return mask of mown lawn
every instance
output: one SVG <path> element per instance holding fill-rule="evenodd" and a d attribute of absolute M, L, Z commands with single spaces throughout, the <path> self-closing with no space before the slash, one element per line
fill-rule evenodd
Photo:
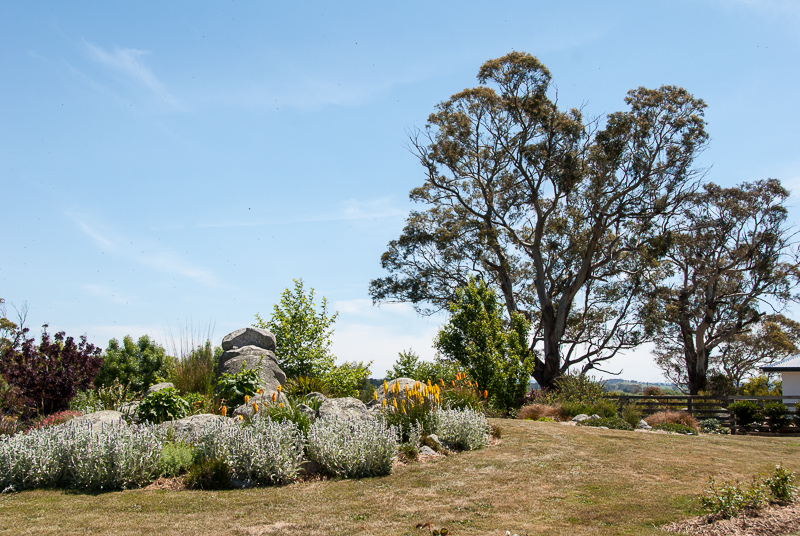
<path fill-rule="evenodd" d="M 359 480 L 301 482 L 284 487 L 214 492 L 139 490 L 93 494 L 45 490 L 0 495 L 0 534 L 33 534 L 284 535 L 428 535 L 414 526 L 431 521 L 434 528 L 446 527 L 453 536 L 515 533 L 534 535 L 618 535 L 663 534 L 656 526 L 700 513 L 698 496 L 704 491 L 708 475 L 721 480 L 766 475 L 778 463 L 800 474 L 800 438 L 665 435 L 597 429 L 531 421 L 491 420 L 503 430 L 501 443 L 483 450 L 397 467 L 392 476 Z"/>

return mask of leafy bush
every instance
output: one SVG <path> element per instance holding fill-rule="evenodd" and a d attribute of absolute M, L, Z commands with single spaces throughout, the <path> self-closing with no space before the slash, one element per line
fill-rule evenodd
<path fill-rule="evenodd" d="M 611 400 L 599 399 L 591 403 L 568 400 L 561 402 L 562 413 L 566 419 L 570 419 L 575 416 L 581 414 L 592 415 L 596 414 L 603 418 L 612 418 L 617 416 L 617 404 Z"/>
<path fill-rule="evenodd" d="M 455 380 L 461 369 L 461 365 L 454 361 L 445 359 L 439 356 L 432 362 L 422 361 L 416 353 L 409 349 L 399 352 L 397 361 L 393 365 L 392 369 L 387 372 L 386 380 L 390 380 L 398 378 L 411 378 L 423 382 L 430 381 L 434 383 L 442 380 L 447 384 Z"/>
<path fill-rule="evenodd" d="M 140 403 L 137 410 L 137 415 L 140 420 L 155 423 L 159 423 L 172 420 L 177 420 L 187 416 L 190 412 L 189 404 L 180 396 L 175 388 L 168 388 L 156 391 L 145 397 Z"/>
<path fill-rule="evenodd" d="M 567 374 L 555 380 L 555 389 L 545 392 L 544 396 L 548 402 L 577 402 L 587 404 L 594 404 L 602 399 L 605 394 L 605 382 L 596 380 L 584 374 Z"/>
<path fill-rule="evenodd" d="M 764 483 L 769 488 L 772 495 L 777 501 L 793 502 L 798 489 L 793 483 L 796 479 L 795 473 L 784 469 L 781 465 L 777 465 L 774 470 L 772 476 L 765 478 Z"/>
<path fill-rule="evenodd" d="M 663 423 L 652 426 L 652 429 L 657 430 L 661 430 L 669 432 L 684 434 L 698 435 L 698 430 L 688 425 L 677 423 Z"/>
<path fill-rule="evenodd" d="M 226 460 L 214 458 L 210 459 L 204 458 L 199 460 L 189 468 L 186 484 L 190 489 L 211 490 L 222 490 L 231 488 L 232 471 L 230 466 Z"/>
<path fill-rule="evenodd" d="M 285 402 L 266 404 L 262 410 L 265 415 L 274 422 L 288 421 L 294 423 L 303 434 L 306 435 L 311 424 L 311 417 L 302 411 L 299 407 L 301 403 L 295 397 L 287 396 Z"/>
<path fill-rule="evenodd" d="M 767 504 L 767 498 L 762 485 L 755 480 L 746 487 L 738 482 L 728 482 L 718 485 L 712 476 L 709 480 L 709 489 L 701 499 L 703 507 L 712 513 L 721 515 L 726 519 L 737 515 L 744 510 L 756 510 Z"/>
<path fill-rule="evenodd" d="M 441 329 L 434 342 L 435 347 L 446 357 L 461 364 L 468 372 L 471 379 L 478 382 L 479 389 L 488 390 L 492 406 L 507 411 L 517 408 L 528 386 L 535 361 L 527 345 L 530 324 L 521 314 L 513 313 L 507 322 L 503 317 L 503 308 L 494 291 L 481 280 L 470 279 L 468 286 L 456 290 L 456 300 L 450 304 L 451 319 Z"/>
<path fill-rule="evenodd" d="M 68 408 L 70 399 L 80 390 L 89 388 L 102 363 L 101 350 L 88 343 L 85 336 L 81 336 L 80 341 L 77 345 L 72 337 L 66 337 L 64 332 L 58 332 L 51 338 L 47 331 L 47 325 L 44 325 L 40 343 L 36 346 L 35 339 L 26 339 L 27 327 L 22 330 L 19 338 L 4 346 L 0 358 L 0 373 L 9 386 L 18 389 L 18 396 L 25 406 L 24 413 L 30 414 L 35 411 L 46 414 Z"/>
<path fill-rule="evenodd" d="M 370 372 L 369 368 L 373 362 L 365 364 L 363 362 L 353 363 L 345 362 L 344 364 L 332 366 L 329 371 L 324 374 L 323 379 L 327 391 L 333 398 L 350 397 L 358 397 L 365 380 L 369 378 Z"/>
<path fill-rule="evenodd" d="M 218 423 L 204 427 L 195 443 L 202 458 L 224 460 L 228 463 L 235 478 L 251 483 L 260 485 L 283 484 L 295 480 L 303 457 L 303 435 L 296 424 L 288 421 L 276 422 L 257 413 L 246 427 L 227 423 Z"/>
<path fill-rule="evenodd" d="M 748 400 L 740 400 L 734 402 L 728 406 L 728 410 L 736 417 L 736 424 L 745 427 L 762 420 L 762 409 L 756 402 Z"/>
<path fill-rule="evenodd" d="M 321 377 L 303 376 L 297 376 L 292 378 L 288 378 L 286 383 L 283 387 L 285 394 L 296 397 L 304 397 L 310 393 L 317 392 L 327 396 L 331 396 L 326 384 Z"/>
<path fill-rule="evenodd" d="M 605 427 L 610 429 L 627 430 L 633 430 L 634 427 L 624 420 L 614 415 L 615 416 L 598 419 L 590 419 L 582 421 L 578 423 L 579 426 L 600 427 Z"/>
<path fill-rule="evenodd" d="M 711 418 L 703 420 L 700 424 L 700 431 L 705 434 L 710 434 L 725 435 L 730 434 L 730 429 L 720 423 L 717 419 Z"/>
<path fill-rule="evenodd" d="M 521 408 L 517 415 L 517 419 L 534 420 L 541 420 L 542 418 L 546 418 L 550 420 L 561 420 L 562 412 L 561 404 L 555 404 L 551 405 L 545 404 L 530 404 Z"/>
<path fill-rule="evenodd" d="M 456 384 L 456 386 L 442 390 L 441 395 L 442 407 L 449 409 L 470 409 L 474 411 L 483 411 L 484 407 L 484 398 L 481 393 L 472 388 L 467 387 L 462 385 Z"/>
<path fill-rule="evenodd" d="M 151 481 L 158 472 L 158 462 L 162 444 L 153 425 L 129 426 L 124 424 L 92 426 L 90 422 L 66 424 L 62 426 L 41 428 L 28 433 L 0 438 L 0 490 L 19 490 L 43 487 L 57 487 L 99 490 L 121 489 L 140 486 Z"/>
<path fill-rule="evenodd" d="M 392 464 L 396 458 L 398 445 L 398 429 L 387 424 L 384 420 L 326 419 L 318 419 L 310 427 L 307 440 L 307 452 L 310 459 L 316 461 L 325 471 L 334 475 L 352 478 L 391 474 Z"/>
<path fill-rule="evenodd" d="M 434 429 L 437 436 L 444 442 L 458 450 L 476 450 L 482 448 L 486 445 L 487 422 L 483 413 L 466 408 L 462 410 L 456 409 L 440 409 L 434 410 Z"/>
<path fill-rule="evenodd" d="M 641 406 L 635 403 L 628 403 L 623 406 L 620 417 L 634 428 L 638 427 L 643 415 L 643 410 Z"/>
<path fill-rule="evenodd" d="M 195 449 L 192 445 L 182 442 L 170 442 L 163 443 L 158 462 L 157 475 L 164 477 L 174 477 L 186 473 L 193 465 L 197 454 Z"/>
<path fill-rule="evenodd" d="M 159 345 L 148 336 L 143 334 L 135 343 L 130 335 L 123 337 L 122 346 L 117 339 L 112 338 L 109 342 L 104 355 L 103 363 L 94 379 L 94 386 L 99 387 L 108 386 L 115 382 L 128 387 L 135 392 L 143 392 L 151 385 L 158 383 L 158 379 L 166 376 L 168 362 L 164 348 Z"/>
<path fill-rule="evenodd" d="M 696 419 L 695 419 L 685 411 L 661 411 L 649 416 L 645 418 L 645 422 L 652 427 L 656 427 L 665 424 L 679 424 L 690 427 L 696 432 L 699 432 L 699 424 Z"/>
<path fill-rule="evenodd" d="M 18 420 L 16 416 L 9 416 L 0 414 L 0 436 L 7 435 L 13 435 L 20 431 L 19 424 Z"/>
<path fill-rule="evenodd" d="M 217 383 L 217 389 L 218 395 L 226 401 L 226 406 L 230 409 L 238 407 L 244 403 L 245 396 L 253 396 L 258 389 L 260 380 L 258 370 L 256 369 L 246 369 L 243 362 L 240 372 L 233 374 L 224 373 Z"/>
<path fill-rule="evenodd" d="M 771 401 L 764 404 L 762 411 L 763 417 L 766 419 L 771 431 L 777 431 L 789 424 L 790 419 L 788 407 L 783 403 L 776 401 Z"/>
<path fill-rule="evenodd" d="M 323 296 L 319 313 L 314 303 L 314 291 L 312 287 L 306 294 L 302 279 L 294 281 L 294 290 L 286 289 L 281 295 L 280 304 L 275 305 L 270 319 L 266 322 L 257 313 L 255 326 L 271 331 L 276 337 L 276 355 L 282 370 L 289 377 L 303 376 L 322 377 L 333 368 L 335 359 L 330 350 L 331 344 L 332 328 L 338 313 L 328 316 L 327 301 Z"/>

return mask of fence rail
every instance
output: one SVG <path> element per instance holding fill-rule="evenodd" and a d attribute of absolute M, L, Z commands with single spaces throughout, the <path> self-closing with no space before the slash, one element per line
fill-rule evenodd
<path fill-rule="evenodd" d="M 790 411 L 794 410 L 800 402 L 800 396 L 738 396 L 718 397 L 694 395 L 656 395 L 652 396 L 640 395 L 609 395 L 604 398 L 617 401 L 620 409 L 627 404 L 636 403 L 642 410 L 644 416 L 648 416 L 658 412 L 667 410 L 676 411 L 685 411 L 699 420 L 714 418 L 730 428 L 733 434 L 737 429 L 734 417 L 727 408 L 732 403 L 739 400 L 750 400 L 759 402 L 770 401 L 781 401 L 789 407 Z M 755 431 L 767 431 L 766 426 L 763 430 Z M 795 431 L 794 427 L 791 431 Z"/>

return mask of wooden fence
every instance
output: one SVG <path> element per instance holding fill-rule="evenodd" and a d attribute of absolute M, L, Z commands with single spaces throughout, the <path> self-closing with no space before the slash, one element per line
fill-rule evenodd
<path fill-rule="evenodd" d="M 676 411 L 685 411 L 700 421 L 710 418 L 714 418 L 730 428 L 733 433 L 745 431 L 740 427 L 736 425 L 734 416 L 728 411 L 727 407 L 734 402 L 740 400 L 751 400 L 761 403 L 769 401 L 782 401 L 793 413 L 800 401 L 800 396 L 731 396 L 727 397 L 695 396 L 682 395 L 678 396 L 666 395 L 647 396 L 641 395 L 614 395 L 605 397 L 616 401 L 620 408 L 629 403 L 636 403 L 641 409 L 645 417 L 661 411 L 669 410 Z M 751 432 L 760 433 L 767 433 L 770 429 L 766 426 L 749 428 Z M 781 433 L 800 433 L 800 426 L 783 428 Z"/>

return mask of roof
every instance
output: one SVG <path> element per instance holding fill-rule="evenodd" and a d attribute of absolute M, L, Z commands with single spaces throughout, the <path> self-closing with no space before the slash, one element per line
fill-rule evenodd
<path fill-rule="evenodd" d="M 783 360 L 761 368 L 762 371 L 767 372 L 800 372 L 800 353 Z"/>

